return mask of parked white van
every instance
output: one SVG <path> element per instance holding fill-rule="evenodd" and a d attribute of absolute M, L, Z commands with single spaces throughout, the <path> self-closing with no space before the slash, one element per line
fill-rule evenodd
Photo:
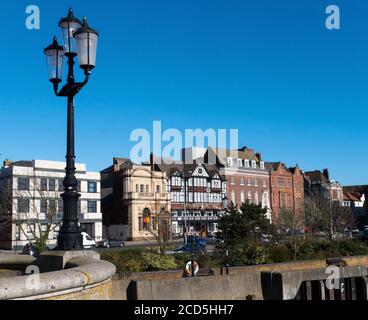
<path fill-rule="evenodd" d="M 85 232 L 82 232 L 83 240 L 83 245 L 85 249 L 90 249 L 96 247 L 96 243 L 95 240 L 92 239 L 90 235 Z"/>

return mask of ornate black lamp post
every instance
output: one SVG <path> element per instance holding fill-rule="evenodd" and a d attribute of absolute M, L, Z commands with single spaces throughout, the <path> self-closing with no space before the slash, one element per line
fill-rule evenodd
<path fill-rule="evenodd" d="M 74 98 L 79 91 L 87 84 L 92 70 L 95 66 L 98 37 L 98 33 L 89 27 L 85 17 L 82 22 L 73 16 L 72 9 L 69 9 L 68 16 L 60 20 L 59 25 L 62 31 L 63 47 L 59 45 L 55 36 L 53 43 L 44 50 L 47 59 L 49 79 L 53 85 L 55 94 L 61 97 L 67 97 L 67 143 L 66 166 L 66 175 L 64 181 L 64 192 L 61 196 L 64 202 L 63 211 L 63 222 L 59 232 L 57 243 L 57 250 L 78 250 L 83 249 L 83 240 L 79 226 L 78 211 L 78 203 L 80 196 L 78 192 L 78 183 L 75 176 L 75 156 L 74 133 Z M 74 57 L 78 57 L 80 68 L 84 70 L 85 78 L 84 82 L 76 82 L 74 76 Z M 67 58 L 68 70 L 67 83 L 58 91 L 59 84 L 62 80 L 64 56 Z"/>

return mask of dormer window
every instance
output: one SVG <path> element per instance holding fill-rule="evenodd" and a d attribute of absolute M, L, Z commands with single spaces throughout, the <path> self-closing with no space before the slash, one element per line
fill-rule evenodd
<path fill-rule="evenodd" d="M 244 160 L 244 166 L 247 168 L 251 167 L 250 166 L 249 160 Z"/>
<path fill-rule="evenodd" d="M 251 162 L 252 168 L 256 168 L 256 161 L 252 160 L 254 161 Z"/>
<path fill-rule="evenodd" d="M 265 165 L 263 161 L 261 161 L 260 164 L 260 168 L 263 169 L 265 168 Z"/>
<path fill-rule="evenodd" d="M 241 159 L 238 159 L 237 162 L 238 167 L 242 167 L 242 163 L 243 164 Z"/>
<path fill-rule="evenodd" d="M 228 158 L 227 161 L 228 166 L 231 167 L 233 164 L 233 159 L 232 158 Z"/>

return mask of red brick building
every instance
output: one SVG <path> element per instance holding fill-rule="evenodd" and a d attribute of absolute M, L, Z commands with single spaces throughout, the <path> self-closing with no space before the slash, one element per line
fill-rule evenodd
<path fill-rule="evenodd" d="M 248 200 L 251 203 L 260 204 L 265 208 L 269 209 L 267 217 L 271 220 L 270 199 L 270 191 L 269 187 L 270 175 L 266 168 L 263 160 L 261 154 L 257 153 L 254 150 L 244 147 L 238 150 L 216 149 L 208 148 L 208 149 L 205 155 L 205 162 L 216 164 L 222 175 L 226 177 L 227 183 L 227 195 L 229 203 L 231 202 L 239 206 Z"/>
<path fill-rule="evenodd" d="M 275 221 L 282 209 L 293 211 L 297 213 L 304 214 L 304 177 L 298 166 L 291 168 L 287 168 L 282 162 L 270 162 L 266 163 L 266 167 L 270 174 L 270 192 L 271 194 L 270 201 L 272 213 L 272 220 Z"/>

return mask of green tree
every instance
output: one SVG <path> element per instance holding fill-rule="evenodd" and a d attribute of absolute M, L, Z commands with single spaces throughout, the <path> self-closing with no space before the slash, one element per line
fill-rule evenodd
<path fill-rule="evenodd" d="M 219 219 L 219 228 L 226 242 L 227 246 L 235 246 L 238 244 L 243 244 L 247 242 L 258 242 L 263 234 L 268 234 L 271 229 L 270 221 L 266 218 L 267 210 L 260 205 L 252 204 L 247 201 L 241 205 L 240 209 L 231 203 L 225 214 Z"/>

